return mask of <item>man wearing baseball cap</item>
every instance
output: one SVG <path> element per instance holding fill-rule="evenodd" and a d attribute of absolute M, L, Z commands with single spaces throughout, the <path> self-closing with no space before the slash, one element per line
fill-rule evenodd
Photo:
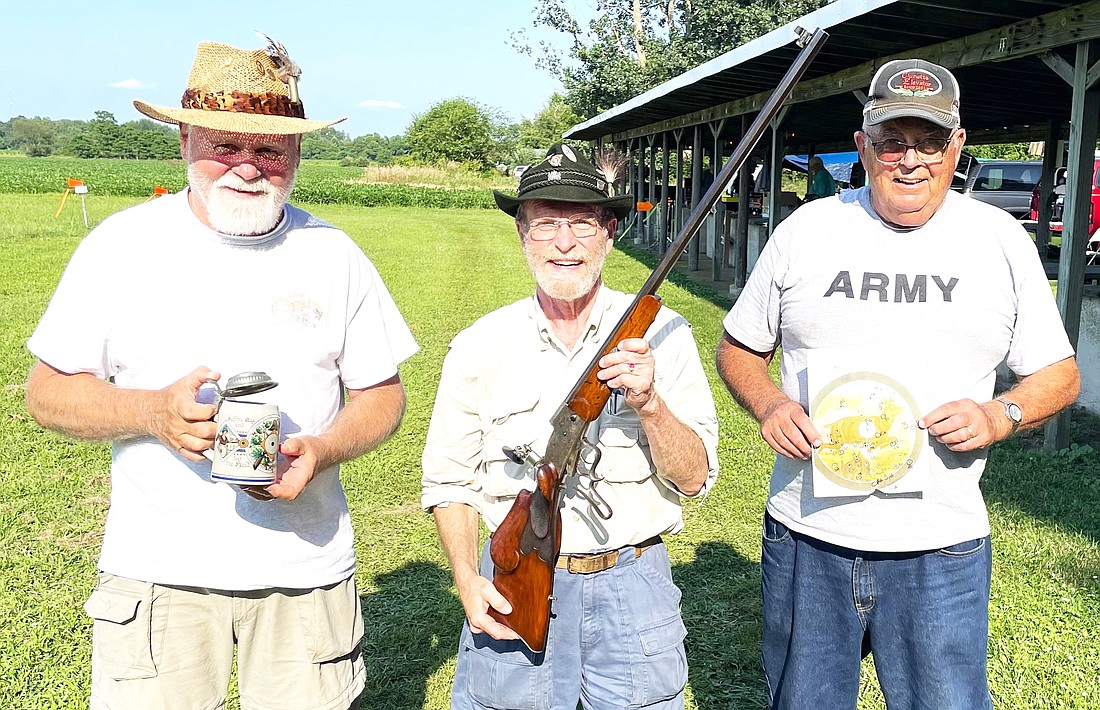
<path fill-rule="evenodd" d="M 724 321 L 726 334 L 716 354 L 719 371 L 736 400 L 759 421 L 762 437 L 777 452 L 763 526 L 763 661 L 771 709 L 842 709 L 856 707 L 862 657 L 870 652 L 889 709 L 978 710 L 991 707 L 986 670 L 991 559 L 989 522 L 979 484 L 990 446 L 1023 428 L 1037 427 L 1077 397 L 1079 373 L 1040 261 L 1026 231 L 1007 213 L 948 190 L 966 135 L 960 124 L 959 84 L 949 70 L 921 59 L 889 61 L 874 74 L 856 142 L 868 186 L 807 204 L 782 223 L 765 249 L 745 290 Z M 997 367 L 1004 360 L 1018 381 L 1006 392 L 994 393 Z M 768 364 L 781 347 L 781 386 L 768 378 Z"/>
<path fill-rule="evenodd" d="M 495 193 L 498 207 L 512 218 L 535 283 L 534 295 L 488 314 L 454 337 L 446 357 L 423 456 L 422 507 L 433 512 L 466 615 L 460 640 L 451 704 L 454 709 L 539 707 L 620 710 L 625 707 L 683 709 L 687 672 L 679 590 L 673 582 L 668 554 L 661 536 L 682 530 L 681 496 L 702 496 L 714 483 L 717 471 L 717 420 L 713 401 L 688 322 L 663 307 L 644 338 L 626 339 L 600 361 L 599 378 L 615 391 L 586 436 L 596 450 L 584 458 L 593 465 L 567 485 L 561 513 L 561 553 L 557 560 L 547 648 L 535 654 L 510 629 L 491 618 L 489 608 L 508 615 L 513 608 L 494 586 L 489 544 L 479 551 L 479 518 L 494 532 L 508 513 L 518 493 L 535 485 L 532 469 L 509 454 L 521 445 L 545 453 L 552 417 L 582 372 L 603 346 L 633 297 L 602 285 L 603 263 L 612 249 L 617 222 L 632 210 L 632 196 L 615 194 L 611 168 L 599 169 L 567 144 L 551 146 L 544 161 L 524 172 L 515 197 Z"/>
<path fill-rule="evenodd" d="M 418 349 L 377 271 L 346 234 L 286 203 L 298 169 L 301 134 L 334 123 L 307 119 L 296 87 L 301 71 L 282 46 L 270 40 L 268 48 L 250 51 L 212 42 L 200 43 L 180 108 L 134 103 L 144 115 L 178 125 L 189 188 L 111 216 L 89 234 L 75 252 L 28 346 L 38 359 L 27 384 L 27 407 L 39 424 L 73 437 L 112 441 L 111 500 L 99 563 L 99 581 L 84 609 L 93 619 L 91 707 L 200 709 L 224 706 L 235 658 L 243 708 L 308 708 L 340 710 L 354 705 L 365 684 L 360 642 L 363 634 L 349 512 L 339 478 L 339 464 L 375 448 L 397 428 L 406 400 L 396 366 Z M 265 487 L 234 486 L 211 480 L 211 463 L 202 455 L 211 448 L 216 431 L 206 382 L 248 371 L 266 371 L 279 385 L 249 400 L 279 405 L 282 419 L 276 483 Z"/>

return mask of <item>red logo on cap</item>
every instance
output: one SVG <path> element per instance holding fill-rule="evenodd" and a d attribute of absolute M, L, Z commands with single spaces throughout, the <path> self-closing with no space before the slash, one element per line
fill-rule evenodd
<path fill-rule="evenodd" d="M 908 69 L 899 72 L 892 76 L 888 82 L 888 87 L 893 93 L 906 96 L 921 97 L 933 96 L 941 91 L 942 87 L 940 80 L 926 71 Z"/>

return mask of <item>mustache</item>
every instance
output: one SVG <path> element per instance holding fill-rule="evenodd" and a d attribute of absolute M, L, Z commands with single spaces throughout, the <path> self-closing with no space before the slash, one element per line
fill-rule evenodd
<path fill-rule="evenodd" d="M 273 185 L 265 178 L 261 176 L 249 181 L 244 180 L 230 170 L 213 182 L 213 187 L 220 187 L 229 188 L 241 192 L 270 194 L 273 189 Z"/>

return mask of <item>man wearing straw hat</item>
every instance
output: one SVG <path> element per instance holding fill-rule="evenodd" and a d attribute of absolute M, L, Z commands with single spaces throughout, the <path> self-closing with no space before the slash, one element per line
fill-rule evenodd
<path fill-rule="evenodd" d="M 507 615 L 512 608 L 491 582 L 493 571 L 486 544 L 479 565 L 478 516 L 495 531 L 521 490 L 534 488 L 533 476 L 508 453 L 521 444 L 545 452 L 552 414 L 608 337 L 632 298 L 601 284 L 602 267 L 613 246 L 616 225 L 631 209 L 632 197 L 612 194 L 614 178 L 565 145 L 554 145 L 543 162 L 524 172 L 515 198 L 496 192 L 497 205 L 512 218 L 536 286 L 534 295 L 486 315 L 454 338 L 445 361 L 423 456 L 422 507 L 433 512 L 465 612 L 451 705 L 453 709 L 541 707 L 616 710 L 627 707 L 683 708 L 687 671 L 679 590 L 672 580 L 668 554 L 661 536 L 682 530 L 681 496 L 701 496 L 713 485 L 717 471 L 717 420 L 713 401 L 688 322 L 664 307 L 644 338 L 622 340 L 615 352 L 603 358 L 598 376 L 616 391 L 586 435 L 599 451 L 598 466 L 565 485 L 561 536 L 548 641 L 543 653 L 532 653 L 512 631 L 489 616 L 489 606 Z"/>
<path fill-rule="evenodd" d="M 339 464 L 375 448 L 397 428 L 404 410 L 404 391 L 396 368 L 417 346 L 374 267 L 346 234 L 286 203 L 298 168 L 301 134 L 333 123 L 307 120 L 297 93 L 298 68 L 278 43 L 254 52 L 204 41 L 199 46 L 181 108 L 134 103 L 147 116 L 179 125 L 182 154 L 188 165 L 189 189 L 115 214 L 90 233 L 77 249 L 28 347 L 39 358 L 28 379 L 27 407 L 40 424 L 73 437 L 112 441 L 112 494 L 100 559 L 98 584 L 85 607 L 93 622 L 91 705 L 95 708 L 214 708 L 224 704 L 235 655 L 242 708 L 343 709 L 354 705 L 365 684 L 359 647 L 364 628 L 354 578 L 355 562 L 348 508 L 339 479 Z M 203 456 L 216 434 L 206 380 L 261 369 L 280 385 L 251 399 L 278 404 L 282 421 L 278 479 L 267 487 L 241 488 L 210 480 L 211 466 Z"/>

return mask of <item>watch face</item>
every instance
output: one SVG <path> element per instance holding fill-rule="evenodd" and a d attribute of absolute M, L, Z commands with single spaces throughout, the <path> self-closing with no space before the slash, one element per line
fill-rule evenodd
<path fill-rule="evenodd" d="M 1022 421 L 1022 410 L 1016 403 L 1007 403 L 1006 410 L 1008 417 L 1013 421 L 1018 424 Z"/>

